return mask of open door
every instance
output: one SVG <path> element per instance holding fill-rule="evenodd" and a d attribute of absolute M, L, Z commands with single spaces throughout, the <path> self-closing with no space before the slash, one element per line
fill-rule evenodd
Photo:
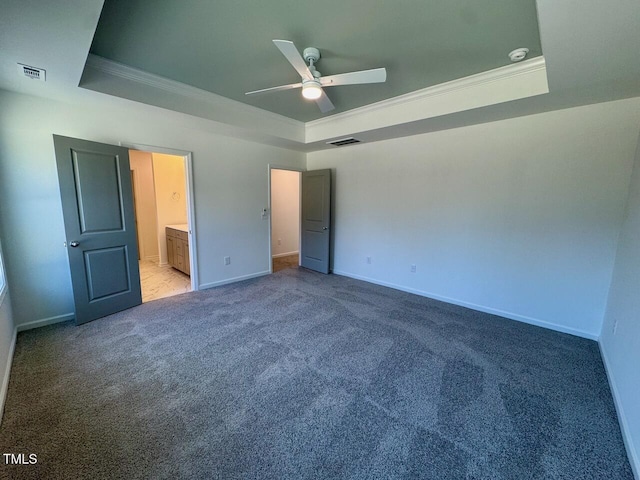
<path fill-rule="evenodd" d="M 301 263 L 302 267 L 328 274 L 330 261 L 331 181 L 331 170 L 306 171 L 302 173 L 301 238 Z"/>
<path fill-rule="evenodd" d="M 74 296 L 76 324 L 81 324 L 141 304 L 141 295 L 136 232 L 128 152 L 127 148 L 54 135 L 54 142 L 65 228 L 67 248 Z"/>

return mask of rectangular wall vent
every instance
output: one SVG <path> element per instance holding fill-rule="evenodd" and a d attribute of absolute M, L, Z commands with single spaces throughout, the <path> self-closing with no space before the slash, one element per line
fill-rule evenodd
<path fill-rule="evenodd" d="M 347 137 L 349 138 L 345 138 L 329 142 L 327 142 L 327 144 L 337 146 L 344 146 L 358 143 L 362 143 L 360 141 L 352 137 Z"/>
<path fill-rule="evenodd" d="M 43 69 L 22 64 L 18 64 L 18 68 L 21 74 L 31 79 L 43 81 L 46 81 L 46 71 Z"/>

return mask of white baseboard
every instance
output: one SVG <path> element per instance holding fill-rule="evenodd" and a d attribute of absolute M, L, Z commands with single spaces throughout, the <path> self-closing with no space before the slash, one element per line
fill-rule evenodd
<path fill-rule="evenodd" d="M 600 342 L 598 342 L 600 351 L 613 399 L 621 431 L 627 454 L 635 479 L 640 480 L 640 460 L 638 456 L 638 451 L 634 445 L 633 439 L 630 434 L 630 430 L 627 419 L 617 386 L 615 379 L 610 369 L 610 364 L 605 350 Z"/>
<path fill-rule="evenodd" d="M 72 320 L 76 317 L 74 313 L 70 313 L 66 314 L 60 315 L 25 323 L 19 324 L 16 327 L 17 331 L 20 332 L 49 325 L 66 321 Z"/>
<path fill-rule="evenodd" d="M 464 307 L 514 320 L 533 325 L 561 332 L 592 340 L 598 340 L 599 336 L 598 334 L 560 325 L 550 322 L 505 311 L 439 295 L 428 292 L 374 279 L 359 275 L 337 270 L 333 270 L 334 274 L 340 275 L 395 289 Z"/>
<path fill-rule="evenodd" d="M 73 313 L 64 314 L 17 325 L 14 329 L 13 335 L 8 354 L 5 372 L 0 385 L 0 423 L 1 425 L 8 388 L 11 369 L 15 348 L 17 337 L 17 333 L 28 330 L 74 319 L 75 315 Z"/>
<path fill-rule="evenodd" d="M 294 251 L 290 252 L 284 253 L 272 255 L 272 258 L 277 258 L 294 255 L 299 255 L 299 251 Z"/>
<path fill-rule="evenodd" d="M 159 263 L 159 256 L 157 255 L 153 255 L 149 256 L 145 256 L 142 260 L 149 261 L 156 263 Z"/>
<path fill-rule="evenodd" d="M 2 380 L 0 387 L 0 424 L 1 426 L 4 411 L 4 407 L 8 391 L 9 380 L 15 348 L 17 336 L 17 328 L 14 328 L 7 359 L 5 371 Z"/>
<path fill-rule="evenodd" d="M 199 290 L 202 290 L 215 287 L 237 282 L 267 275 L 271 274 L 269 271 L 265 271 L 256 273 L 242 276 L 241 276 L 215 282 L 205 283 L 199 285 Z"/>

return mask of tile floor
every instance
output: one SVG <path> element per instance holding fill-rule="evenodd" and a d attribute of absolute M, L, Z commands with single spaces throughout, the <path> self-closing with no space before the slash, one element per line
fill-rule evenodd
<path fill-rule="evenodd" d="M 191 291 L 191 281 L 189 276 L 167 265 L 161 266 L 154 262 L 147 260 L 139 261 L 142 293 L 142 302 L 146 302 Z"/>
<path fill-rule="evenodd" d="M 139 261 L 143 303 L 157 299 L 171 296 L 191 291 L 191 284 L 190 277 L 175 269 L 167 265 L 161 266 L 154 262 L 147 260 Z M 297 268 L 299 259 L 298 254 L 277 258 L 273 259 L 273 273 L 288 268 Z"/>

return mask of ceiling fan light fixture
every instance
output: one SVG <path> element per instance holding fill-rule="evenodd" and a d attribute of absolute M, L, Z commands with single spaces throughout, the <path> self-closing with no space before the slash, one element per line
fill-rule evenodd
<path fill-rule="evenodd" d="M 322 94 L 322 90 L 319 82 L 315 81 L 310 81 L 303 83 L 302 90 L 302 94 L 304 98 L 311 100 L 315 100 L 319 98 Z"/>

